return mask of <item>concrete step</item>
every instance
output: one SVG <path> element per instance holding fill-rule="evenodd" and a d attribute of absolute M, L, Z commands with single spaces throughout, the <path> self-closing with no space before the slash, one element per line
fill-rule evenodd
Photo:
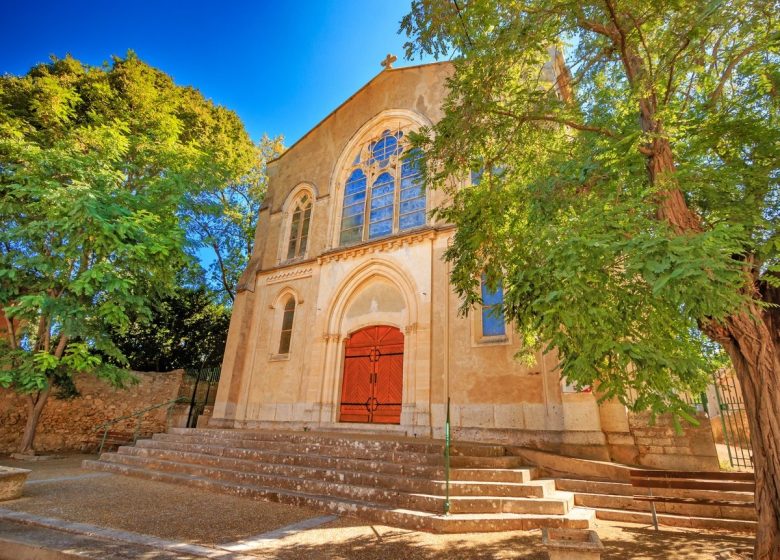
<path fill-rule="evenodd" d="M 556 487 L 561 490 L 580 493 L 616 495 L 621 496 L 650 495 L 650 489 L 633 486 L 629 483 L 585 480 L 561 478 L 556 478 Z M 753 502 L 754 496 L 752 492 L 719 491 L 714 495 L 712 490 L 678 489 L 663 489 L 663 494 L 667 496 L 702 499 L 715 499 L 738 502 Z"/>
<path fill-rule="evenodd" d="M 324 455 L 335 457 L 358 459 L 374 459 L 388 462 L 437 466 L 443 466 L 444 457 L 441 451 L 431 452 L 433 448 L 425 444 L 417 444 L 423 451 L 414 451 L 408 448 L 414 445 L 398 446 L 398 442 L 390 441 L 390 446 L 387 450 L 377 444 L 386 443 L 345 438 L 326 438 L 318 441 L 314 436 L 309 436 L 304 440 L 298 441 L 292 435 L 293 441 L 275 440 L 247 436 L 261 436 L 259 432 L 242 432 L 229 438 L 210 432 L 228 432 L 232 430 L 190 430 L 180 434 L 181 429 L 174 433 L 155 434 L 152 440 L 173 443 L 215 445 L 227 446 L 244 449 L 257 449 L 287 454 Z M 523 460 L 517 457 L 493 455 L 467 456 L 458 455 L 451 457 L 451 466 L 458 468 L 495 468 L 510 469 L 524 466 Z M 477 446 L 463 446 L 462 452 L 470 450 L 478 451 Z M 504 448 L 500 446 L 493 447 L 503 452 Z"/>
<path fill-rule="evenodd" d="M 660 525 L 697 529 L 712 529 L 751 533 L 755 532 L 757 525 L 755 521 L 683 515 L 678 515 L 658 512 L 657 516 Z M 652 525 L 652 516 L 650 512 L 630 511 L 619 509 L 599 508 L 594 510 L 597 519 Z"/>
<path fill-rule="evenodd" d="M 493 469 L 509 469 L 520 468 L 528 464 L 522 458 L 513 456 L 478 457 L 470 456 L 453 456 L 450 460 L 451 468 L 458 468 Z"/>
<path fill-rule="evenodd" d="M 354 471 L 341 464 L 337 463 L 330 468 L 259 462 L 250 460 L 165 449 L 122 447 L 117 454 L 158 459 L 180 463 L 186 463 L 287 478 L 301 478 L 393 489 L 406 492 L 434 494 L 445 494 L 445 481 L 418 476 L 387 474 L 378 469 Z M 543 497 L 555 491 L 555 481 L 549 480 L 516 483 L 473 480 L 450 480 L 450 494 L 454 496 L 484 496 Z M 444 472 L 436 472 L 438 476 Z"/>
<path fill-rule="evenodd" d="M 757 516 L 754 508 L 749 507 L 680 503 L 670 503 L 656 502 L 655 505 L 657 513 L 667 513 L 671 514 L 698 517 L 708 517 L 720 519 L 725 519 L 755 521 Z M 602 494 L 579 493 L 574 493 L 575 505 L 597 509 L 617 509 L 629 511 L 648 512 L 652 510 L 651 504 L 646 501 L 635 500 L 630 496 L 618 496 Z"/>
<path fill-rule="evenodd" d="M 526 483 L 533 481 L 537 476 L 535 468 L 526 466 L 521 468 L 493 469 L 483 468 L 484 469 L 470 468 L 450 468 L 450 480 L 465 480 L 491 482 L 503 482 Z M 443 478 L 444 473 L 442 468 L 437 476 Z"/>
<path fill-rule="evenodd" d="M 388 525 L 416 530 L 447 533 L 529 530 L 545 527 L 590 528 L 595 518 L 592 510 L 574 508 L 562 515 L 532 514 L 527 513 L 521 514 L 505 512 L 493 513 L 441 515 L 429 512 L 409 510 L 363 500 L 351 500 L 329 495 L 319 495 L 288 490 L 266 488 L 203 477 L 141 468 L 101 460 L 97 461 L 84 461 L 84 468 L 159 481 L 186 485 L 207 490 L 313 508 L 342 515 L 352 515 Z"/>
<path fill-rule="evenodd" d="M 251 470 L 251 462 L 230 463 L 231 468 L 181 462 L 137 455 L 107 453 L 101 456 L 101 461 L 121 464 L 133 467 L 188 475 L 262 487 L 334 496 L 352 500 L 360 500 L 431 512 L 441 512 L 444 508 L 444 496 L 427 494 L 400 489 L 392 485 L 380 486 L 376 480 L 364 480 L 362 485 L 346 476 L 338 476 L 331 480 L 296 476 L 260 474 Z M 502 512 L 564 514 L 574 505 L 571 493 L 556 493 L 551 497 L 479 496 L 467 495 L 451 497 L 452 511 L 474 513 L 498 513 Z M 545 486 L 540 485 L 536 486 L 544 493 Z M 442 483 L 437 488 L 443 492 L 444 487 Z M 528 485 L 526 489 L 532 489 L 536 485 Z"/>
<path fill-rule="evenodd" d="M 439 440 L 424 440 L 399 436 L 353 433 L 247 430 L 204 428 L 193 429 L 185 428 L 171 428 L 167 434 L 191 437 L 212 437 L 225 442 L 250 439 L 260 441 L 301 445 L 321 445 L 335 447 L 355 447 L 368 451 L 389 451 L 443 455 L 444 443 Z M 466 442 L 458 442 L 451 445 L 451 455 L 482 457 L 495 457 L 508 455 L 506 449 L 503 445 Z"/>
<path fill-rule="evenodd" d="M 651 512 L 651 503 L 633 499 L 634 495 L 650 495 L 649 489 L 634 487 L 630 484 L 622 483 L 567 479 L 556 479 L 556 488 L 575 493 L 575 505 L 585 507 L 642 512 Z M 659 502 L 655 504 L 657 513 L 709 518 L 753 521 L 757 518 L 754 507 L 679 503 L 665 503 Z M 683 498 L 706 499 L 747 503 L 753 501 L 753 494 L 745 492 L 729 492 L 705 490 L 671 489 L 663 489 L 663 495 Z"/>
<path fill-rule="evenodd" d="M 363 458 L 355 459 L 311 453 L 306 454 L 274 451 L 258 448 L 251 449 L 214 444 L 189 443 L 160 438 L 149 440 L 139 440 L 135 448 L 171 450 L 250 460 L 257 462 L 284 465 L 296 465 L 320 468 L 337 468 L 354 471 L 380 472 L 385 474 L 444 479 L 444 470 L 442 466 L 430 465 L 404 461 L 385 461 L 374 458 Z M 495 469 L 453 468 L 450 472 L 450 480 L 463 480 L 493 482 L 507 482 L 522 483 L 531 481 L 536 475 L 535 469 L 526 467 L 518 468 Z"/>
<path fill-rule="evenodd" d="M 443 466 L 443 453 L 418 452 L 407 450 L 389 450 L 377 449 L 372 446 L 368 448 L 358 444 L 344 444 L 330 445 L 323 442 L 308 441 L 299 443 L 280 441 L 273 441 L 254 438 L 235 438 L 224 439 L 213 435 L 189 434 L 185 435 L 160 433 L 154 436 L 152 441 L 160 441 L 168 443 L 215 445 L 227 446 L 243 449 L 263 450 L 286 454 L 309 455 L 324 455 L 332 457 L 355 459 L 373 459 L 382 461 L 437 466 Z"/>
<path fill-rule="evenodd" d="M 213 438 L 225 442 L 231 442 L 241 440 L 248 440 L 295 445 L 322 445 L 332 447 L 355 447 L 365 450 L 406 452 L 410 453 L 443 454 L 444 449 L 442 441 L 390 436 L 333 433 L 323 432 L 281 431 L 226 429 L 202 428 L 193 429 L 185 428 L 170 428 L 167 433 L 173 436 Z"/>

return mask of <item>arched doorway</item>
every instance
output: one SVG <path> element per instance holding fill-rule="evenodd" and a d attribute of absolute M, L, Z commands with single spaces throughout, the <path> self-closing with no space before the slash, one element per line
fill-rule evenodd
<path fill-rule="evenodd" d="M 400 330 L 391 326 L 379 325 L 364 328 L 353 333 L 346 341 L 339 421 L 344 422 L 360 422 L 369 423 L 400 424 L 402 400 L 404 336 Z"/>

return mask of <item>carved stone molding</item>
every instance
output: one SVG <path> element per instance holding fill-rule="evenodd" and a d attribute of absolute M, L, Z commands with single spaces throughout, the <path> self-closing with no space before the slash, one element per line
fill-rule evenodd
<path fill-rule="evenodd" d="M 410 335 L 416 333 L 416 332 L 418 328 L 418 324 L 417 323 L 413 323 L 408 325 L 404 328 L 405 335 Z"/>
<path fill-rule="evenodd" d="M 338 342 L 340 338 L 340 334 L 330 333 L 324 333 L 321 337 L 322 340 L 327 343 L 328 342 Z"/>
<path fill-rule="evenodd" d="M 300 269 L 290 269 L 281 271 L 271 275 L 266 278 L 266 284 L 269 285 L 278 283 L 312 276 L 313 268 L 302 268 Z"/>
<path fill-rule="evenodd" d="M 436 232 L 432 230 L 427 230 L 400 237 L 396 237 L 385 240 L 334 251 L 330 253 L 318 257 L 318 264 L 324 264 L 333 261 L 348 260 L 362 255 L 392 251 L 407 245 L 411 245 L 436 238 Z"/>

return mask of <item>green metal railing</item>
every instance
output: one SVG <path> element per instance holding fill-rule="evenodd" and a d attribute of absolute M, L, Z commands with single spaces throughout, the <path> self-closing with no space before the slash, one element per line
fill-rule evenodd
<path fill-rule="evenodd" d="M 444 505 L 444 514 L 448 515 L 450 511 L 450 451 L 451 443 L 450 420 L 450 400 L 448 396 L 447 403 L 445 429 L 445 445 L 444 449 L 445 469 L 445 493 L 446 493 Z"/>
<path fill-rule="evenodd" d="M 137 417 L 137 421 L 133 438 L 133 442 L 137 441 L 140 434 L 141 423 L 143 415 L 149 411 L 182 402 L 186 402 L 187 398 L 180 397 L 161 403 L 156 404 L 124 416 L 119 417 L 104 423 L 95 428 L 93 431 L 96 432 L 103 430 L 103 434 L 100 445 L 98 450 L 98 454 L 102 453 L 108 434 L 110 427 L 122 421 Z"/>

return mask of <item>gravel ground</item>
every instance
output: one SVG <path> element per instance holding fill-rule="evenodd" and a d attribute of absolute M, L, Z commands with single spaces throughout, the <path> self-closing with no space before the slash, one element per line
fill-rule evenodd
<path fill-rule="evenodd" d="M 208 546 L 240 540 L 323 514 L 314 510 L 199 491 L 174 485 L 112 475 L 37 483 L 26 486 L 23 498 L 1 503 L 0 507 L 51 517 L 92 524 Z M 302 531 L 272 542 L 253 552 L 258 558 L 289 560 L 310 559 L 409 560 L 501 559 L 545 560 L 548 556 L 542 551 L 540 531 L 451 535 L 437 535 L 375 525 L 351 518 L 342 518 L 318 528 Z M 711 560 L 727 549 L 744 549 L 752 546 L 752 537 L 713 532 L 677 530 L 666 528 L 658 532 L 647 526 L 599 521 L 596 528 L 606 548 L 602 558 L 606 560 Z M 85 455 L 32 463 L 0 459 L 0 464 L 33 469 L 30 480 L 54 479 L 96 474 L 91 471 L 81 470 L 79 464 Z"/>
<path fill-rule="evenodd" d="M 71 454 L 69 455 L 58 455 L 54 458 L 38 461 L 23 461 L 12 459 L 8 457 L 0 456 L 0 465 L 31 470 L 32 471 L 28 477 L 28 481 L 34 481 L 50 478 L 56 478 L 78 476 L 82 476 L 90 472 L 81 468 L 82 461 L 88 459 L 97 459 L 97 455 L 93 454 Z"/>
<path fill-rule="evenodd" d="M 373 526 L 356 520 L 342 519 L 329 525 L 293 535 L 282 540 L 264 557 L 284 560 L 301 558 L 334 560 L 341 559 L 379 560 L 394 559 L 424 560 L 495 559 L 547 560 L 547 556 L 541 547 L 541 531 L 447 535 L 437 535 L 381 526 Z M 742 549 L 752 547 L 752 538 L 720 534 L 663 529 L 658 532 L 643 525 L 599 521 L 596 528 L 605 546 L 603 560 L 714 560 L 717 554 L 727 549 Z"/>
<path fill-rule="evenodd" d="M 114 475 L 94 477 L 95 471 L 80 470 L 77 466 L 85 456 L 26 463 L 13 460 L 0 460 L 0 464 L 34 470 L 28 480 L 40 480 L 88 475 L 84 478 L 63 481 L 41 482 L 26 485 L 21 499 L 0 503 L 0 507 L 51 517 L 131 531 L 167 539 L 209 545 L 230 542 L 267 532 L 302 520 L 322 515 L 317 511 L 288 505 L 264 502 L 207 492 L 199 492 L 187 487 Z"/>

